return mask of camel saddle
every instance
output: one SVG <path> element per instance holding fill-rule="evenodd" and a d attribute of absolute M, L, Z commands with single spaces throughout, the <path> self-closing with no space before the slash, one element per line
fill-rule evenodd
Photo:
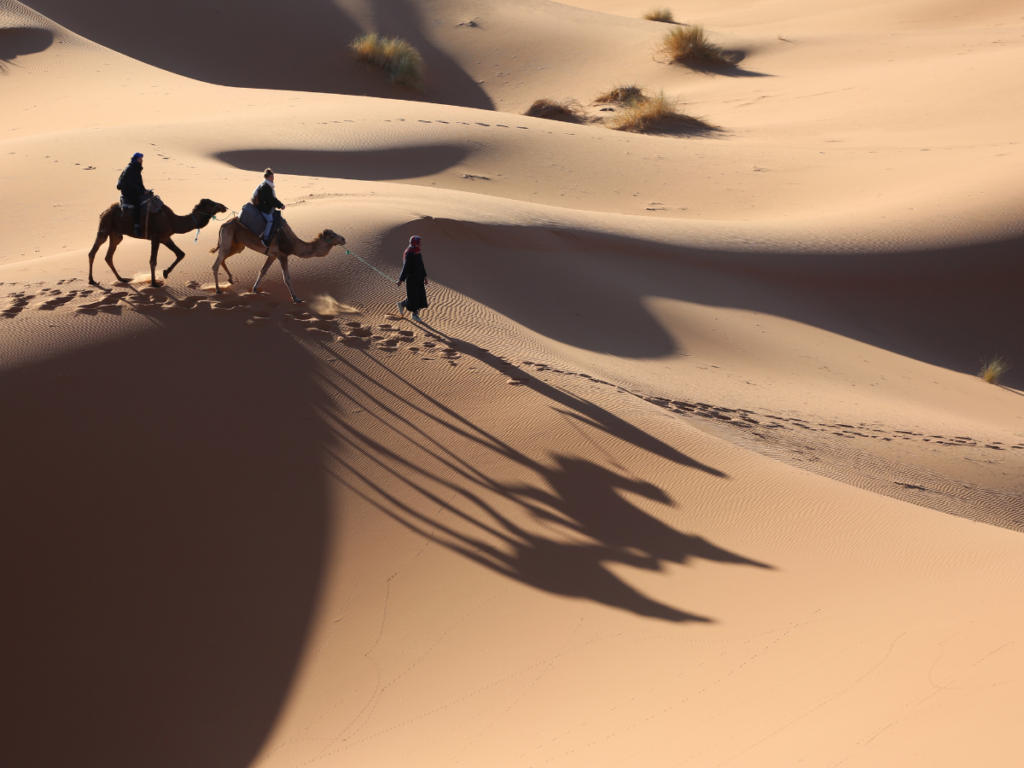
<path fill-rule="evenodd" d="M 250 203 L 246 203 L 242 208 L 239 214 L 239 222 L 248 230 L 257 236 L 261 236 L 265 230 L 266 221 L 262 214 Z"/>
<path fill-rule="evenodd" d="M 143 215 L 151 215 L 160 212 L 163 208 L 162 200 L 158 196 L 154 195 L 143 199 L 141 206 Z M 127 202 L 123 196 L 120 197 L 120 205 L 122 213 L 126 213 L 135 206 Z"/>
<path fill-rule="evenodd" d="M 245 228 L 258 237 L 261 237 L 266 227 L 266 220 L 261 212 L 251 203 L 247 203 L 243 205 L 238 217 L 239 221 Z M 282 219 L 279 211 L 274 210 L 273 215 L 274 219 L 270 235 L 271 243 L 280 229 Z"/>

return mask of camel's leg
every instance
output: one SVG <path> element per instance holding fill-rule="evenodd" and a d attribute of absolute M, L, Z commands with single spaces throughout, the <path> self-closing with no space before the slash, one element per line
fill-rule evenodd
<path fill-rule="evenodd" d="M 270 267 L 277 257 L 272 255 L 268 255 L 266 260 L 253 287 L 252 292 L 254 293 L 258 293 L 258 288 L 262 280 L 265 276 Z"/>
<path fill-rule="evenodd" d="M 163 277 L 166 279 L 176 266 L 183 259 L 185 255 L 184 251 L 174 244 L 168 236 L 161 241 L 165 245 L 175 254 L 176 258 L 174 262 L 167 269 L 163 270 Z"/>
<path fill-rule="evenodd" d="M 124 236 L 118 231 L 112 231 L 110 235 L 108 248 L 105 260 L 108 265 L 114 274 L 117 281 L 121 283 L 125 283 L 130 282 L 118 273 L 113 263 L 113 256 L 116 249 Z"/>
<path fill-rule="evenodd" d="M 94 244 L 88 255 L 89 265 L 89 284 L 94 286 L 98 285 L 93 276 L 93 269 L 94 257 L 103 243 L 107 241 L 108 237 L 107 231 L 101 228 L 98 233 Z"/>
<path fill-rule="evenodd" d="M 151 286 L 155 287 L 158 285 L 155 278 L 155 269 L 160 240 L 154 238 L 151 242 L 151 254 L 150 258 L 151 276 Z"/>
<path fill-rule="evenodd" d="M 226 259 L 229 254 L 229 248 L 222 242 L 219 247 L 217 258 L 213 266 L 213 270 L 216 290 L 217 295 L 222 293 L 219 284 L 219 270 L 222 265 L 228 276 L 229 285 L 231 281 L 226 263 Z"/>
<path fill-rule="evenodd" d="M 282 256 L 280 259 L 281 268 L 283 273 L 286 284 L 290 292 L 293 302 L 297 304 L 302 302 L 296 295 L 292 287 L 292 283 L 288 266 L 287 256 Z"/>

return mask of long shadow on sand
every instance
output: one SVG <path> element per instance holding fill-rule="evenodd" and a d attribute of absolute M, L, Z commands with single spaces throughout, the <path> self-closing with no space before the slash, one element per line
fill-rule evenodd
<path fill-rule="evenodd" d="M 0 570 L 5 592 L 2 640 L 5 662 L 0 763 L 9 766 L 105 768 L 243 768 L 251 763 L 274 723 L 304 643 L 321 580 L 328 516 L 321 448 L 330 436 L 317 416 L 320 396 L 309 355 L 285 332 L 254 334 L 242 324 L 217 323 L 218 346 L 210 343 L 211 313 L 167 315 L 156 332 L 110 342 L 0 373 L 0 475 L 4 532 L 0 539 Z"/>
<path fill-rule="evenodd" d="M 365 95 L 416 101 L 428 100 L 490 110 L 495 106 L 484 90 L 445 53 L 420 32 L 415 12 L 405 1 L 393 0 L 383 9 L 372 3 L 373 13 L 382 15 L 376 30 L 366 30 L 333 0 L 291 0 L 286 7 L 254 4 L 245 0 L 218 0 L 214 3 L 186 0 L 171 7 L 157 3 L 140 3 L 135 0 L 101 0 L 87 4 L 62 0 L 32 0 L 32 8 L 78 34 L 139 61 L 201 81 L 232 87 Z M 418 47 L 424 58 L 428 90 L 421 93 L 388 84 L 383 73 L 355 65 L 347 45 L 364 31 L 377 31 L 389 35 L 400 34 Z M 434 83 L 444 89 L 431 90 Z M 242 47 L 251 53 L 240 54 Z"/>
<path fill-rule="evenodd" d="M 687 470 L 727 480 L 722 472 L 699 462 L 596 405 L 532 378 L 524 386 L 547 401 L 556 422 L 566 419 L 578 435 L 586 453 L 601 455 L 601 462 L 569 455 L 552 455 L 549 461 L 537 461 L 413 384 L 385 362 L 362 350 L 353 355 L 326 344 L 321 347 L 334 363 L 320 380 L 330 398 L 369 414 L 371 427 L 359 428 L 333 411 L 324 412 L 337 440 L 335 479 L 375 508 L 411 530 L 498 573 L 551 593 L 589 600 L 645 616 L 676 622 L 712 620 L 651 599 L 614 574 L 608 566 L 615 563 L 658 572 L 667 563 L 686 563 L 695 558 L 767 568 L 771 567 L 718 547 L 702 538 L 679 532 L 626 499 L 625 493 L 671 507 L 675 502 L 658 486 L 615 469 L 615 456 L 600 453 L 592 433 L 604 433 L 601 443 L 633 448 Z M 449 338 L 463 355 L 500 371 L 502 361 L 477 346 Z M 515 481 L 503 481 L 486 468 L 497 464 L 514 475 Z"/>
<path fill-rule="evenodd" d="M 444 261 L 427 259 L 439 280 L 532 330 L 563 343 L 628 358 L 652 358 L 684 351 L 643 305 L 649 297 L 665 297 L 703 305 L 753 310 L 787 318 L 931 364 L 973 375 L 982 357 L 1000 355 L 1012 360 L 1024 360 L 1024 303 L 1019 301 L 1019 286 L 1024 283 L 1023 239 L 950 248 L 890 253 L 792 251 L 745 252 L 672 246 L 635 238 L 548 226 L 489 225 L 438 218 L 422 219 L 396 229 L 382 241 L 384 252 L 401 252 L 411 233 L 423 235 Z M 1002 382 L 1017 389 L 1024 388 L 1024 365 L 1009 370 Z"/>

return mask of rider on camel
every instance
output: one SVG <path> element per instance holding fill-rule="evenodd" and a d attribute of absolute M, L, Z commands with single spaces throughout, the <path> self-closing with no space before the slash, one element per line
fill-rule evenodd
<path fill-rule="evenodd" d="M 275 197 L 274 172 L 268 167 L 264 173 L 264 180 L 256 189 L 253 194 L 253 204 L 266 220 L 265 228 L 261 239 L 264 245 L 269 247 L 273 237 L 271 231 L 275 223 L 275 209 L 284 209 L 286 205 Z M 276 218 L 279 220 L 279 214 Z"/>
<path fill-rule="evenodd" d="M 134 219 L 134 236 L 139 237 L 143 236 L 140 225 L 141 205 L 147 194 L 142 178 L 142 169 L 143 153 L 136 152 L 132 157 L 130 162 L 120 175 L 117 188 L 121 193 L 125 203 L 131 205 Z"/>

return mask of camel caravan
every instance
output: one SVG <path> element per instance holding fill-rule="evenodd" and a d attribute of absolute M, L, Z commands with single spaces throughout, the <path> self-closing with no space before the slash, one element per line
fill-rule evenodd
<path fill-rule="evenodd" d="M 171 236 L 203 229 L 218 214 L 228 210 L 223 204 L 204 198 L 197 204 L 189 215 L 179 216 L 143 185 L 141 175 L 143 155 L 137 152 L 121 175 L 117 187 L 122 194 L 120 203 L 113 204 L 101 214 L 96 240 L 89 254 L 89 284 L 97 286 L 93 271 L 94 258 L 100 247 L 109 239 L 105 260 L 119 283 L 131 282 L 117 272 L 112 259 L 116 248 L 125 236 L 149 240 L 151 244 L 150 266 L 152 287 L 158 286 L 156 275 L 157 251 L 162 243 L 175 254 L 176 260 L 162 273 L 165 280 L 184 257 L 184 252 L 171 241 Z M 345 238 L 328 229 L 323 230 L 311 243 L 301 240 L 279 213 L 286 207 L 274 195 L 273 171 L 268 168 L 261 183 L 254 192 L 251 201 L 244 206 L 240 215 L 230 218 L 221 225 L 217 245 L 209 251 L 217 255 L 213 268 L 216 291 L 220 295 L 219 270 L 223 265 L 229 285 L 234 282 L 225 260 L 247 248 L 263 253 L 267 258 L 252 289 L 255 294 L 273 262 L 278 260 L 293 302 L 302 303 L 294 292 L 288 266 L 288 257 L 317 258 L 326 256 L 334 246 L 345 246 Z"/>

